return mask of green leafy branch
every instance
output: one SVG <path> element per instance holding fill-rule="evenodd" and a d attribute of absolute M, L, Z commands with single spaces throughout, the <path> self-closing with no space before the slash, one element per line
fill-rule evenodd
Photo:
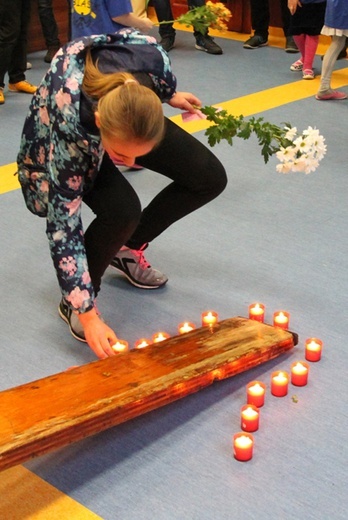
<path fill-rule="evenodd" d="M 258 118 L 252 117 L 247 120 L 241 115 L 237 117 L 230 114 L 225 110 L 220 110 L 211 106 L 207 106 L 199 109 L 207 116 L 207 120 L 215 123 L 207 129 L 205 134 L 208 138 L 208 143 L 212 148 L 222 140 L 226 140 L 228 144 L 232 146 L 234 137 L 238 137 L 246 140 L 250 138 L 253 133 L 257 136 L 258 143 L 261 147 L 261 153 L 266 164 L 270 157 L 274 154 L 282 147 L 285 148 L 293 143 L 284 136 L 292 125 L 285 123 L 283 128 L 269 122 L 265 122 L 262 117 Z"/>

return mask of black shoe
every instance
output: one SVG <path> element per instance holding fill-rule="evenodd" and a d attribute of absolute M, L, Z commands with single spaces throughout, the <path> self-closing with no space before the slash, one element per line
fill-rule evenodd
<path fill-rule="evenodd" d="M 214 55 L 219 55 L 223 54 L 223 52 L 220 46 L 216 44 L 213 38 L 208 35 L 200 35 L 196 36 L 196 42 L 195 47 L 197 50 L 201 50 Z"/>
<path fill-rule="evenodd" d="M 293 38 L 294 37 L 288 36 L 286 39 L 285 52 L 290 53 L 298 53 L 299 51 L 299 50 Z"/>
<path fill-rule="evenodd" d="M 163 37 L 159 43 L 166 52 L 169 52 L 174 46 L 175 41 L 175 37 L 174 35 L 172 36 L 167 36 Z"/>
<path fill-rule="evenodd" d="M 268 39 L 258 35 L 255 35 L 251 37 L 243 44 L 243 48 L 248 49 L 255 49 L 268 45 Z"/>
<path fill-rule="evenodd" d="M 52 47 L 48 48 L 47 52 L 44 58 L 44 61 L 47 63 L 51 63 L 52 60 L 59 49 L 61 47 Z"/>
<path fill-rule="evenodd" d="M 82 342 L 86 342 L 86 341 L 82 325 L 77 316 L 72 310 L 64 298 L 63 297 L 59 305 L 58 310 L 60 317 L 68 324 L 70 332 L 74 338 Z"/>

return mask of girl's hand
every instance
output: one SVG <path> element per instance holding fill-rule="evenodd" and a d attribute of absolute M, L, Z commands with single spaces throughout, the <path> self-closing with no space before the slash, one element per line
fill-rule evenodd
<path fill-rule="evenodd" d="M 83 327 L 86 340 L 89 346 L 100 359 L 104 359 L 108 357 L 113 356 L 117 353 L 110 347 L 117 342 L 117 337 L 114 331 L 100 319 L 94 308 L 92 310 L 78 316 Z"/>
<path fill-rule="evenodd" d="M 170 100 L 168 104 L 174 108 L 176 108 L 193 113 L 197 111 L 201 105 L 201 100 L 195 96 L 191 93 L 187 92 L 176 92 Z"/>
<path fill-rule="evenodd" d="M 300 0 L 288 0 L 288 7 L 292 16 L 296 11 L 298 6 L 301 7 L 302 7 Z"/>

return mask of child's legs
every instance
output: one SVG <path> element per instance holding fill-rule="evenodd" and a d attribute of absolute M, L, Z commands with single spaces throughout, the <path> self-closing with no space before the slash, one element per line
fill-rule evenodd
<path fill-rule="evenodd" d="M 298 35 L 294 35 L 293 38 L 301 54 L 300 60 L 303 62 L 305 54 L 305 34 L 302 34 Z"/>
<path fill-rule="evenodd" d="M 319 35 L 307 35 L 306 33 L 305 38 L 305 49 L 303 59 L 303 70 L 309 69 L 313 69 L 313 64 L 317 48 L 318 48 L 319 39 Z"/>
<path fill-rule="evenodd" d="M 320 88 L 318 94 L 321 95 L 330 90 L 331 86 L 331 79 L 333 70 L 338 56 L 340 52 L 344 47 L 347 39 L 343 36 L 333 36 L 332 41 L 324 57 L 322 64 L 322 68 Z"/>

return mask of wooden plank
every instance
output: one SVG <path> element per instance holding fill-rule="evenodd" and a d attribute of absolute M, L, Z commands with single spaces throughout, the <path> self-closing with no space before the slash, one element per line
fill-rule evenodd
<path fill-rule="evenodd" d="M 0 471 L 99 432 L 198 391 L 218 380 L 233 376 L 271 359 L 292 348 L 297 342 L 296 334 L 241 317 L 236 317 L 222 321 L 212 328 L 203 327 L 182 335 L 173 337 L 140 350 L 134 350 L 106 360 L 101 360 L 0 392 Z"/>

